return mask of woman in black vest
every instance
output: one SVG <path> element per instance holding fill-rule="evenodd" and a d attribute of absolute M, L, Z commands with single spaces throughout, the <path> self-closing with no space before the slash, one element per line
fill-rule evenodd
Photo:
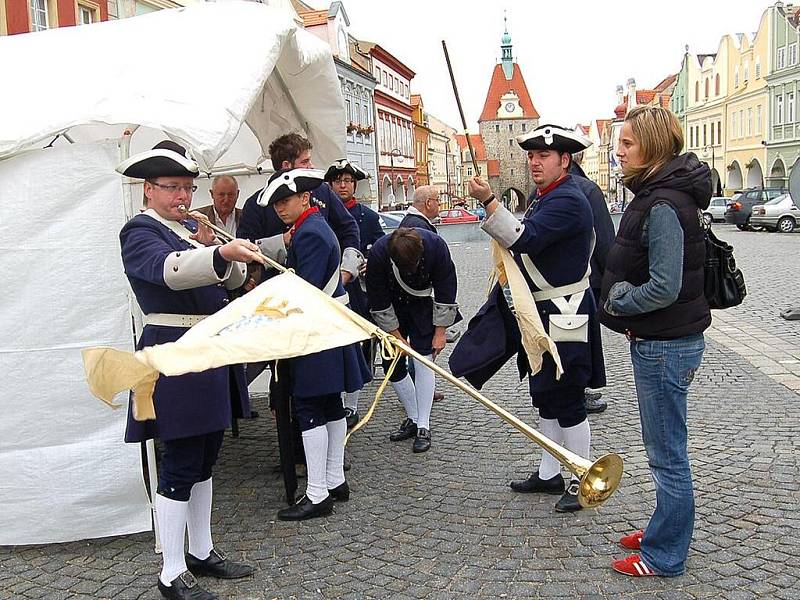
<path fill-rule="evenodd" d="M 712 322 L 704 291 L 703 265 L 705 253 L 701 209 L 707 208 L 711 195 L 710 169 L 691 153 L 680 155 L 684 142 L 679 120 L 665 108 L 645 106 L 631 110 L 622 127 L 617 151 L 627 187 L 636 195 L 624 213 L 615 243 L 609 253 L 601 291 L 599 318 L 604 325 L 629 337 L 643 439 L 656 489 L 656 508 L 645 530 L 635 532 L 619 540 L 623 546 L 641 552 L 611 563 L 614 570 L 630 576 L 677 576 L 683 573 L 693 529 L 694 500 L 687 446 L 687 390 L 700 364 L 705 346 L 703 332 Z"/>

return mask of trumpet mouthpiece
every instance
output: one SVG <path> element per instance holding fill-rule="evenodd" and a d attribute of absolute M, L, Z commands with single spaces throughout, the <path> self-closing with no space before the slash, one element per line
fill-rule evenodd
<path fill-rule="evenodd" d="M 179 211 L 183 213 L 187 212 L 187 209 L 185 205 L 183 204 L 181 204 L 177 207 Z"/>

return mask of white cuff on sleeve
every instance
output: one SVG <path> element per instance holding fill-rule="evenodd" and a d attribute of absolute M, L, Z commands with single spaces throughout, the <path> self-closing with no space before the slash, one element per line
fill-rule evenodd
<path fill-rule="evenodd" d="M 481 225 L 481 228 L 493 238 L 499 242 L 501 246 L 507 249 L 515 243 L 523 233 L 524 226 L 508 209 L 501 205 L 495 211 L 491 216 L 487 217 Z"/>
<path fill-rule="evenodd" d="M 183 290 L 218 283 L 225 280 L 231 273 L 231 265 L 229 265 L 223 277 L 219 277 L 214 268 L 214 254 L 216 246 L 178 251 L 171 253 L 165 258 L 163 276 L 166 285 L 172 290 Z"/>
<path fill-rule="evenodd" d="M 243 285 L 247 279 L 247 264 L 243 262 L 232 262 L 228 277 L 225 282 L 226 289 L 231 290 L 237 289 Z"/>
<path fill-rule="evenodd" d="M 434 326 L 448 327 L 454 324 L 458 311 L 458 304 L 447 304 L 439 303 L 434 301 L 433 306 L 433 316 L 432 320 Z"/>
<path fill-rule="evenodd" d="M 353 247 L 348 247 L 344 249 L 342 259 L 341 269 L 350 273 L 353 277 L 357 277 L 359 273 L 361 265 L 362 265 L 365 259 L 360 251 Z"/>
<path fill-rule="evenodd" d="M 281 264 L 285 264 L 287 255 L 286 247 L 283 238 L 283 234 L 279 234 L 274 236 L 259 239 L 255 242 L 259 247 L 261 251 L 264 255 Z"/>
<path fill-rule="evenodd" d="M 386 332 L 390 332 L 399 328 L 399 321 L 392 305 L 387 308 L 379 311 L 372 310 L 370 311 L 376 324 L 383 330 Z"/>

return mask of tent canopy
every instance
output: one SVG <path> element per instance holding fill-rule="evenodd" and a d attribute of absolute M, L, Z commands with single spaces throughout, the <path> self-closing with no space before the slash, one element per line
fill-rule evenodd
<path fill-rule="evenodd" d="M 233 1 L 160 11 L 133 18 L 0 38 L 0 76 L 15 92 L 0 95 L 0 150 L 0 160 L 69 130 L 73 126 L 96 123 L 141 125 L 161 130 L 192 149 L 202 169 L 209 171 L 235 139 L 243 123 L 247 123 L 261 146 L 261 157 L 253 157 L 253 166 L 266 157 L 266 148 L 274 137 L 292 131 L 304 130 L 314 146 L 317 160 L 323 165 L 344 156 L 346 125 L 342 95 L 329 47 L 313 35 L 297 27 L 289 9 L 252 2 Z"/>

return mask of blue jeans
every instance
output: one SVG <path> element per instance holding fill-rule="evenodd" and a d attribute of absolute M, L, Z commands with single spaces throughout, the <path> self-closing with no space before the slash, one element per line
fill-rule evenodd
<path fill-rule="evenodd" d="M 656 490 L 656 508 L 645 531 L 641 544 L 641 557 L 648 566 L 661 575 L 674 576 L 683 574 L 693 530 L 695 508 L 691 472 L 687 448 L 687 395 L 689 386 L 702 360 L 705 344 L 702 333 L 672 340 L 644 340 L 631 342 L 630 347 L 634 376 L 638 399 L 643 440 Z"/>

